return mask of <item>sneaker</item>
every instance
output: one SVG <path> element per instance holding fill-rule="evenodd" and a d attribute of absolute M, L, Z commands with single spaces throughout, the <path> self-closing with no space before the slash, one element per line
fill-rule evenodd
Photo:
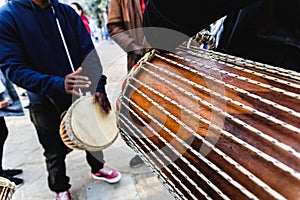
<path fill-rule="evenodd" d="M 144 164 L 143 160 L 137 155 L 135 156 L 130 160 L 129 165 L 130 167 L 135 168 L 139 167 Z"/>
<path fill-rule="evenodd" d="M 69 190 L 68 191 L 64 191 L 59 193 L 57 193 L 56 198 L 56 200 L 71 200 L 71 196 Z"/>
<path fill-rule="evenodd" d="M 2 174 L 2 178 L 3 177 L 9 180 L 10 180 L 10 181 L 15 183 L 16 187 L 17 188 L 23 184 L 24 183 L 23 179 L 10 176 L 6 175 L 7 174 Z"/>
<path fill-rule="evenodd" d="M 24 172 L 23 171 L 22 169 L 5 169 L 7 170 L 3 170 L 3 174 L 7 175 L 8 176 L 13 176 L 18 175 Z"/>
<path fill-rule="evenodd" d="M 103 180 L 109 183 L 116 183 L 120 180 L 122 175 L 121 174 L 120 172 L 107 168 L 104 168 L 100 169 L 97 173 L 93 173 L 92 176 L 92 178 L 99 180 Z"/>

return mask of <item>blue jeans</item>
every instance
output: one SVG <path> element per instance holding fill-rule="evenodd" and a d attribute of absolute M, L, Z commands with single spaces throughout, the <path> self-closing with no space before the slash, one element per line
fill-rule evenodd
<path fill-rule="evenodd" d="M 36 129 L 38 136 L 39 141 L 44 149 L 44 155 L 46 159 L 46 163 L 48 174 L 48 183 L 50 190 L 51 190 L 57 193 L 68 190 L 71 186 L 69 183 L 69 178 L 66 174 L 66 169 L 65 160 L 67 152 L 67 146 L 63 142 L 61 138 L 59 133 L 60 119 L 61 113 L 56 109 L 54 105 L 49 102 L 48 103 L 38 104 L 30 104 L 29 108 L 30 114 L 30 118 L 34 125 Z M 87 161 L 91 168 L 91 172 L 94 173 L 99 171 L 99 169 L 103 168 L 104 163 L 103 156 L 103 152 L 101 151 L 92 154 L 86 150 L 86 157 Z"/>

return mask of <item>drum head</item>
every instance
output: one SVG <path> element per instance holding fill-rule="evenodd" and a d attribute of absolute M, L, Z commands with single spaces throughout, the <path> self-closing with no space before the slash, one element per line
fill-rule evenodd
<path fill-rule="evenodd" d="M 113 110 L 107 115 L 100 110 L 100 105 L 97 103 L 93 103 L 93 96 L 84 96 L 79 99 L 74 105 L 71 112 L 71 118 L 70 120 L 73 133 L 76 138 L 82 143 L 86 146 L 91 147 L 91 149 L 96 148 L 96 149 L 100 147 L 104 148 L 108 146 L 115 140 L 118 133 L 116 122 L 115 114 Z"/>

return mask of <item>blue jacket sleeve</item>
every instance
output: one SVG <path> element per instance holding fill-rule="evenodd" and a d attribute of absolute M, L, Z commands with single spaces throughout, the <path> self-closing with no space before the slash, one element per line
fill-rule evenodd
<path fill-rule="evenodd" d="M 49 96 L 66 94 L 64 88 L 64 78 L 59 76 L 49 75 L 40 73 L 32 69 L 26 62 L 26 55 L 24 55 L 23 48 L 21 42 L 20 36 L 13 23 L 13 20 L 10 20 L 10 16 L 9 15 L 5 16 L 1 16 L 0 27 L 0 68 L 5 75 L 14 83 L 19 86 L 34 93 L 42 95 L 47 95 Z"/>

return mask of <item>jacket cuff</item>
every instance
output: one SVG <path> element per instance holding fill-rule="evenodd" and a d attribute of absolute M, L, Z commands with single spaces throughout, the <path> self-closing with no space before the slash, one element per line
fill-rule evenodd
<path fill-rule="evenodd" d="M 105 93 L 106 93 L 105 88 L 107 77 L 105 75 L 101 75 L 101 77 L 98 83 L 96 90 L 96 92 Z"/>

